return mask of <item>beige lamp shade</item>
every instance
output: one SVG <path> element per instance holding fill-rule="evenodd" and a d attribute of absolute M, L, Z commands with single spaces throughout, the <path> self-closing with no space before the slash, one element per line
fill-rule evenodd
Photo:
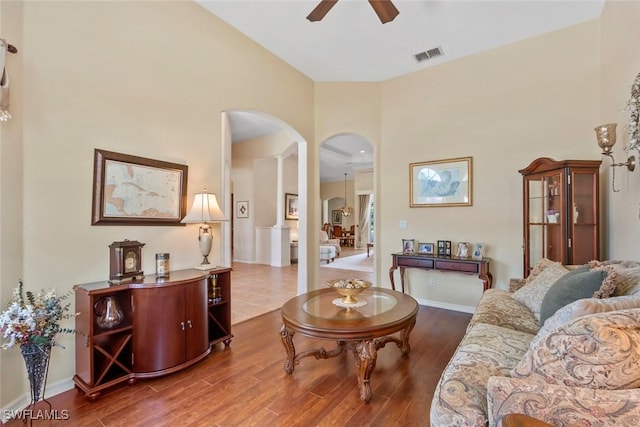
<path fill-rule="evenodd" d="M 196 193 L 192 206 L 186 216 L 182 219 L 181 223 L 204 223 L 226 221 L 225 216 L 221 210 L 217 201 L 215 194 L 206 192 L 206 190 L 202 193 Z"/>

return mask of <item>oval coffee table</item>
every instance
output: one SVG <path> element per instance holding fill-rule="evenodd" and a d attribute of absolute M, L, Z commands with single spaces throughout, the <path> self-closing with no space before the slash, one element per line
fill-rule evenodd
<path fill-rule="evenodd" d="M 333 289 L 328 288 L 309 292 L 296 297 L 285 303 L 281 310 L 283 322 L 280 333 L 287 355 L 284 365 L 285 373 L 292 374 L 295 366 L 303 357 L 313 356 L 317 359 L 325 359 L 337 356 L 345 351 L 352 351 L 356 362 L 358 383 L 361 400 L 368 404 L 371 398 L 370 378 L 376 364 L 378 350 L 390 342 L 395 342 L 405 356 L 410 352 L 409 335 L 415 324 L 419 304 L 411 296 L 392 290 L 381 288 L 369 288 L 360 293 L 355 304 L 345 304 L 340 302 L 340 295 Z M 337 341 L 337 347 L 329 352 L 323 348 L 307 350 L 296 355 L 293 339 L 295 332 L 310 337 Z M 400 331 L 399 339 L 390 335 Z M 335 301 L 342 306 L 335 305 Z"/>

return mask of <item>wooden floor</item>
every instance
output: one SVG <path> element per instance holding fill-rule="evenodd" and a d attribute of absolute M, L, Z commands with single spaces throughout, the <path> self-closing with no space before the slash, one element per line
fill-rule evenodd
<path fill-rule="evenodd" d="M 285 269 L 252 269 L 245 265 L 233 265 L 233 305 L 239 308 L 247 305 L 254 308 L 234 314 L 233 339 L 228 349 L 219 343 L 205 360 L 188 369 L 165 377 L 139 381 L 131 386 L 124 385 L 110 390 L 94 403 L 88 402 L 80 392 L 74 389 L 48 399 L 58 413 L 68 410 L 69 418 L 65 421 L 35 420 L 34 426 L 64 425 L 81 426 L 395 426 L 428 426 L 430 402 L 437 381 L 463 335 L 471 315 L 421 306 L 410 340 L 412 349 L 409 357 L 403 358 L 396 346 L 389 344 L 378 352 L 377 364 L 371 378 L 373 397 L 368 405 L 360 401 L 353 357 L 350 353 L 326 360 L 302 359 L 292 375 L 287 375 L 283 368 L 285 352 L 279 338 L 280 314 L 278 309 L 260 315 L 266 305 L 281 304 L 277 298 L 287 299 L 295 295 L 296 267 Z M 298 334 L 294 337 L 297 352 L 316 347 L 334 348 L 333 342 L 313 340 Z M 362 277 L 372 279 L 367 273 L 323 268 L 321 280 L 339 277 Z M 277 292 L 263 285 L 267 270 L 271 281 L 281 280 L 285 283 Z M 274 294 L 281 294 L 264 305 L 258 302 Z M 22 426 L 22 421 L 12 420 L 7 426 Z M 245 288 L 254 289 L 243 302 Z"/>

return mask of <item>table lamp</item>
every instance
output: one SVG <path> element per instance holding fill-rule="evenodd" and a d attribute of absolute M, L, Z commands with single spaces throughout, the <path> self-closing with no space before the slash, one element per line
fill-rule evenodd
<path fill-rule="evenodd" d="M 219 206 L 215 194 L 208 193 L 205 188 L 202 193 L 196 193 L 192 207 L 184 218 L 180 221 L 187 224 L 194 223 L 202 224 L 199 228 L 199 237 L 198 237 L 200 249 L 203 259 L 201 264 L 195 268 L 201 270 L 207 270 L 213 268 L 213 265 L 209 263 L 208 256 L 212 247 L 212 231 L 209 223 L 227 221 Z"/>

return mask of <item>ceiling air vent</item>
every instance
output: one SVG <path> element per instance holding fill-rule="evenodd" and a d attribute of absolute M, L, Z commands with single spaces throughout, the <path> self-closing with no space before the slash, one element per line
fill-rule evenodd
<path fill-rule="evenodd" d="M 420 53 L 414 55 L 417 61 L 419 62 L 430 59 L 437 56 L 443 55 L 443 51 L 442 51 L 441 47 L 435 47 L 437 48 L 430 49 L 424 52 L 420 52 Z"/>

